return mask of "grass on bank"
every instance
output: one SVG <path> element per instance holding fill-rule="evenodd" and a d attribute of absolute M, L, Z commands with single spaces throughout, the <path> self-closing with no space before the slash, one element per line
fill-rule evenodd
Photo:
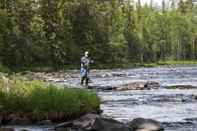
<path fill-rule="evenodd" d="M 190 65 L 197 64 L 197 60 L 192 60 L 188 61 L 190 60 L 186 61 L 178 61 L 171 60 L 167 61 L 159 61 L 158 64 L 161 65 Z"/>
<path fill-rule="evenodd" d="M 21 79 L 16 78 L 12 79 L 0 79 L 0 113 L 4 112 L 9 113 L 9 112 L 20 113 L 25 113 L 32 114 L 31 118 L 32 117 L 39 115 L 44 119 L 50 119 L 51 115 L 52 119 L 60 120 L 62 119 L 66 119 L 68 120 L 79 116 L 85 113 L 98 111 L 100 103 L 99 99 L 95 93 L 85 90 L 81 89 L 61 88 L 59 88 L 52 84 L 47 84 L 43 82 L 37 81 L 25 81 Z"/>

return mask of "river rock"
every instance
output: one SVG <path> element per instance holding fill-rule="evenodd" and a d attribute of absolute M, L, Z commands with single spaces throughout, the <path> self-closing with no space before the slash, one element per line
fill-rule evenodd
<path fill-rule="evenodd" d="M 71 131 L 132 131 L 129 126 L 115 120 L 111 119 L 103 118 L 96 114 L 86 114 L 88 115 L 83 116 L 80 118 L 71 122 L 67 122 L 59 124 L 55 127 L 55 130 L 58 131 L 65 131 L 69 129 L 71 129 Z"/>
<path fill-rule="evenodd" d="M 36 125 L 51 125 L 54 124 L 50 121 L 52 120 L 43 120 L 38 122 L 37 121 Z"/>
<path fill-rule="evenodd" d="M 129 126 L 133 129 L 131 130 L 138 131 L 164 131 L 164 129 L 161 125 L 161 123 L 155 120 L 149 119 L 139 118 L 137 118 L 135 119 L 127 124 L 129 124 Z"/>
<path fill-rule="evenodd" d="M 101 118 L 97 118 L 92 128 L 92 131 L 132 131 L 130 127 L 128 125 L 124 124 L 112 119 Z"/>
<path fill-rule="evenodd" d="M 64 122 L 62 123 L 61 123 L 55 126 L 55 130 L 59 130 L 57 131 L 68 128 L 73 126 L 73 123 L 71 122 Z"/>
<path fill-rule="evenodd" d="M 175 85 L 166 87 L 168 89 L 178 89 L 182 90 L 187 89 L 197 89 L 197 87 L 196 86 L 188 85 Z"/>
<path fill-rule="evenodd" d="M 123 73 L 112 73 L 112 76 L 115 77 L 125 77 L 127 75 Z"/>
<path fill-rule="evenodd" d="M 196 101 L 197 99 L 197 95 L 193 95 L 193 97 Z"/>
<path fill-rule="evenodd" d="M 161 85 L 157 82 L 153 81 L 150 81 L 146 82 L 134 82 L 118 86 L 116 89 L 120 91 L 127 90 L 143 90 L 158 89 L 160 86 Z"/>
<path fill-rule="evenodd" d="M 92 128 L 92 127 L 95 122 L 96 118 L 99 118 L 100 116 L 96 114 L 89 114 L 85 115 L 81 117 L 80 118 L 70 122 L 66 122 L 58 124 L 55 128 L 57 129 L 64 128 L 69 128 L 67 127 L 78 129 L 84 129 L 88 130 Z"/>
<path fill-rule="evenodd" d="M 99 91 L 108 91 L 117 90 L 117 87 L 113 86 L 90 86 L 87 88 L 91 89 L 95 89 Z"/>
<path fill-rule="evenodd" d="M 20 116 L 16 114 L 12 114 L 8 116 L 8 124 L 11 125 L 28 125 L 32 124 L 31 120 L 26 117 L 20 117 Z"/>
<path fill-rule="evenodd" d="M 88 114 L 84 116 L 82 116 L 82 117 L 78 119 L 73 121 L 73 126 L 81 129 L 85 129 L 88 130 L 92 128 L 93 124 L 94 124 L 96 119 L 100 118 L 100 116 L 96 114 Z"/>
<path fill-rule="evenodd" d="M 12 128 L 0 128 L 0 131 L 14 131 L 14 129 Z"/>

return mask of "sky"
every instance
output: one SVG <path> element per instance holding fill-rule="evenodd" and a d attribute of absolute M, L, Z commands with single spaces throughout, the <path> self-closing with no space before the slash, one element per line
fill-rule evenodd
<path fill-rule="evenodd" d="M 164 0 L 152 0 L 153 4 L 153 6 L 160 7 L 162 6 L 162 1 Z M 151 2 L 151 0 L 141 0 L 141 4 L 143 5 L 148 4 L 148 6 Z M 170 0 L 165 0 L 166 6 L 167 7 L 171 6 L 170 5 Z M 139 0 L 134 0 L 136 2 Z M 176 0 L 174 1 L 178 1 L 180 0 Z"/>

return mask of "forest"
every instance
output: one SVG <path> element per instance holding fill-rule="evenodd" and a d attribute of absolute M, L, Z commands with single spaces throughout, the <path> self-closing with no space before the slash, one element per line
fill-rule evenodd
<path fill-rule="evenodd" d="M 57 69 L 62 69 L 66 65 L 71 65 L 75 66 L 80 64 L 80 58 L 86 50 L 90 52 L 91 56 L 95 60 L 95 65 L 108 64 L 145 63 L 172 60 L 178 61 L 181 60 L 197 60 L 197 6 L 193 5 L 191 0 L 184 1 L 182 0 L 177 5 L 175 1 L 171 0 L 171 7 L 167 8 L 164 0 L 161 8 L 156 8 L 151 5 L 142 5 L 140 0 L 135 4 L 130 0 L 0 0 L 0 63 L 10 68 L 16 69 L 38 67 L 51 67 Z"/>

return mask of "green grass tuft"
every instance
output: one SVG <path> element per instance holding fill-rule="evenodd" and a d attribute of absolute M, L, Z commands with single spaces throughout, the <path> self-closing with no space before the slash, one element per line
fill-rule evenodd
<path fill-rule="evenodd" d="M 90 112 L 95 112 L 99 110 L 100 102 L 100 101 L 96 94 L 90 91 L 85 90 L 81 89 L 77 89 L 58 87 L 52 84 L 48 84 L 43 82 L 37 81 L 25 81 L 21 79 L 15 79 L 17 78 L 10 80 L 0 79 L 0 112 L 32 113 L 35 115 L 34 116 L 42 114 L 49 114 L 45 116 L 40 116 L 42 117 L 46 117 L 42 119 L 45 119 L 50 118 L 50 115 L 53 114 L 53 118 L 56 119 L 70 119 L 81 115 Z M 62 114 L 60 115 L 56 115 L 56 118 L 54 118 L 54 114 Z"/>

